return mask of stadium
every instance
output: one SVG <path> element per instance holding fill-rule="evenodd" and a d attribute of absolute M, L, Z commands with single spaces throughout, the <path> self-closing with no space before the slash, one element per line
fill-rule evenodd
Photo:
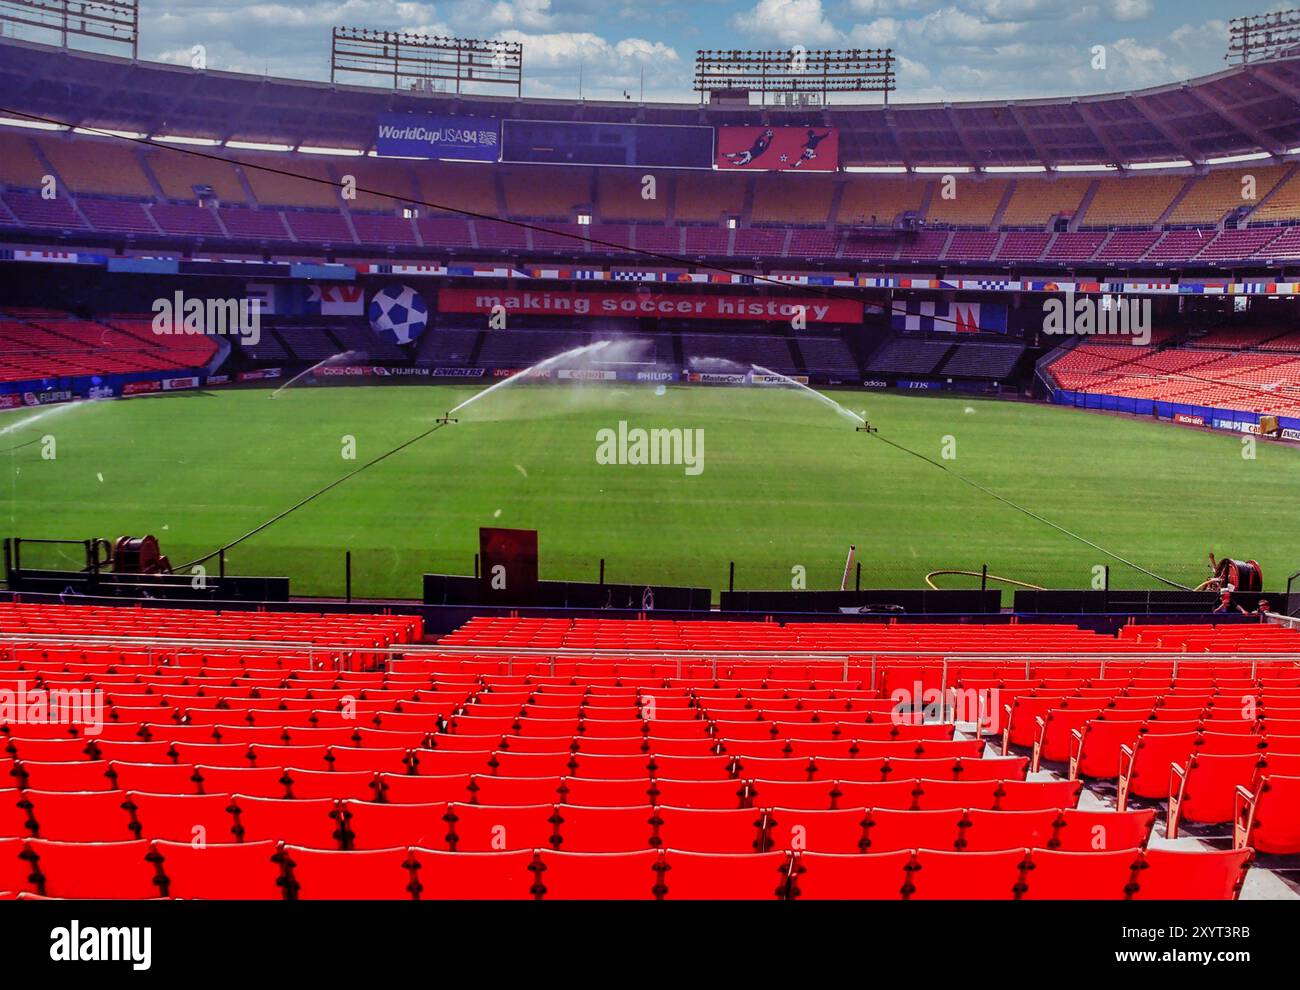
<path fill-rule="evenodd" d="M 1232 27 L 1244 55 L 1223 71 L 1153 88 L 1086 96 L 936 103 L 895 102 L 892 52 L 814 52 L 822 99 L 812 99 L 784 52 L 700 52 L 697 104 L 524 97 L 524 55 L 511 44 L 335 28 L 331 65 L 379 77 L 327 83 L 139 59 L 133 1 L 75 13 L 61 0 L 9 0 L 0 12 L 0 290 L 0 416 L 9 502 L 0 632 L 0 900 L 98 901 L 814 901 L 1227 901 L 1229 910 L 1300 896 L 1300 328 L 1300 37 L 1282 44 L 1290 13 Z"/>

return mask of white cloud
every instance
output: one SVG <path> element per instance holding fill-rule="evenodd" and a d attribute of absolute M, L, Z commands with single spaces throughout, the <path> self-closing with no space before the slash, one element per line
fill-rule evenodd
<path fill-rule="evenodd" d="M 1110 7 L 1112 14 L 1117 21 L 1126 22 L 1145 20 L 1152 14 L 1154 7 L 1152 0 L 1111 0 Z"/>
<path fill-rule="evenodd" d="M 733 15 L 732 22 L 737 29 L 755 38 L 770 38 L 788 45 L 802 45 L 809 47 L 837 42 L 843 36 L 827 19 L 820 0 L 759 0 L 753 9 Z"/>

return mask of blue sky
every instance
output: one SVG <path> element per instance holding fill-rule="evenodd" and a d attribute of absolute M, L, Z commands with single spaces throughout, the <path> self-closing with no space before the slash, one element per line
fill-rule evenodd
<path fill-rule="evenodd" d="M 646 100 L 692 101 L 691 75 L 697 48 L 790 48 L 893 47 L 900 60 L 898 102 L 1041 97 L 1127 90 L 1176 81 L 1223 68 L 1228 18 L 1284 7 L 1203 0 L 760 0 L 440 0 L 434 4 L 399 0 L 316 0 L 251 3 L 222 0 L 141 0 L 141 55 L 146 58 L 189 63 L 191 46 L 203 44 L 210 68 L 314 79 L 328 78 L 329 29 L 333 24 L 476 37 L 498 37 L 525 42 L 525 95 L 577 98 L 580 69 L 586 98 L 638 98 L 644 80 Z M 1105 68 L 1094 67 L 1094 46 L 1105 46 Z"/>

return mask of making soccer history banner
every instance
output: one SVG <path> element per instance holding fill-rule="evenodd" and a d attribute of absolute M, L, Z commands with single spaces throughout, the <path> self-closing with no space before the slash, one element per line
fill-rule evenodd
<path fill-rule="evenodd" d="M 376 151 L 379 156 L 464 160 L 486 162 L 498 162 L 500 149 L 500 120 L 490 117 L 475 117 L 422 113 L 392 113 L 380 115 L 378 122 Z"/>
<path fill-rule="evenodd" d="M 499 291 L 469 288 L 444 288 L 438 292 L 438 307 L 441 312 L 490 314 L 499 305 L 508 314 L 625 317 L 652 317 L 687 320 L 716 320 L 789 321 L 802 312 L 807 323 L 861 323 L 863 316 L 863 303 L 850 300 L 807 297 L 698 296 L 663 293 L 618 293 L 571 291 Z"/>
<path fill-rule="evenodd" d="M 717 168 L 727 170 L 786 170 L 826 172 L 838 170 L 838 132 L 836 128 L 813 127 L 725 127 L 718 127 L 715 164 Z"/>

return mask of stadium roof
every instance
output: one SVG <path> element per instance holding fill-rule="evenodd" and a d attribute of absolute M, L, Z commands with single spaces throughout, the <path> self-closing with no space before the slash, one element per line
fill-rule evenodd
<path fill-rule="evenodd" d="M 394 111 L 435 111 L 533 119 L 717 125 L 770 124 L 834 126 L 841 128 L 841 163 L 848 167 L 1049 167 L 1204 162 L 1264 152 L 1278 157 L 1300 148 L 1300 55 L 1258 62 L 1181 83 L 1126 93 L 1033 100 L 798 108 L 652 104 L 430 94 L 256 76 L 78 52 L 12 39 L 0 39 L 0 105 L 82 126 L 152 135 L 361 150 L 373 147 L 377 114 Z"/>

